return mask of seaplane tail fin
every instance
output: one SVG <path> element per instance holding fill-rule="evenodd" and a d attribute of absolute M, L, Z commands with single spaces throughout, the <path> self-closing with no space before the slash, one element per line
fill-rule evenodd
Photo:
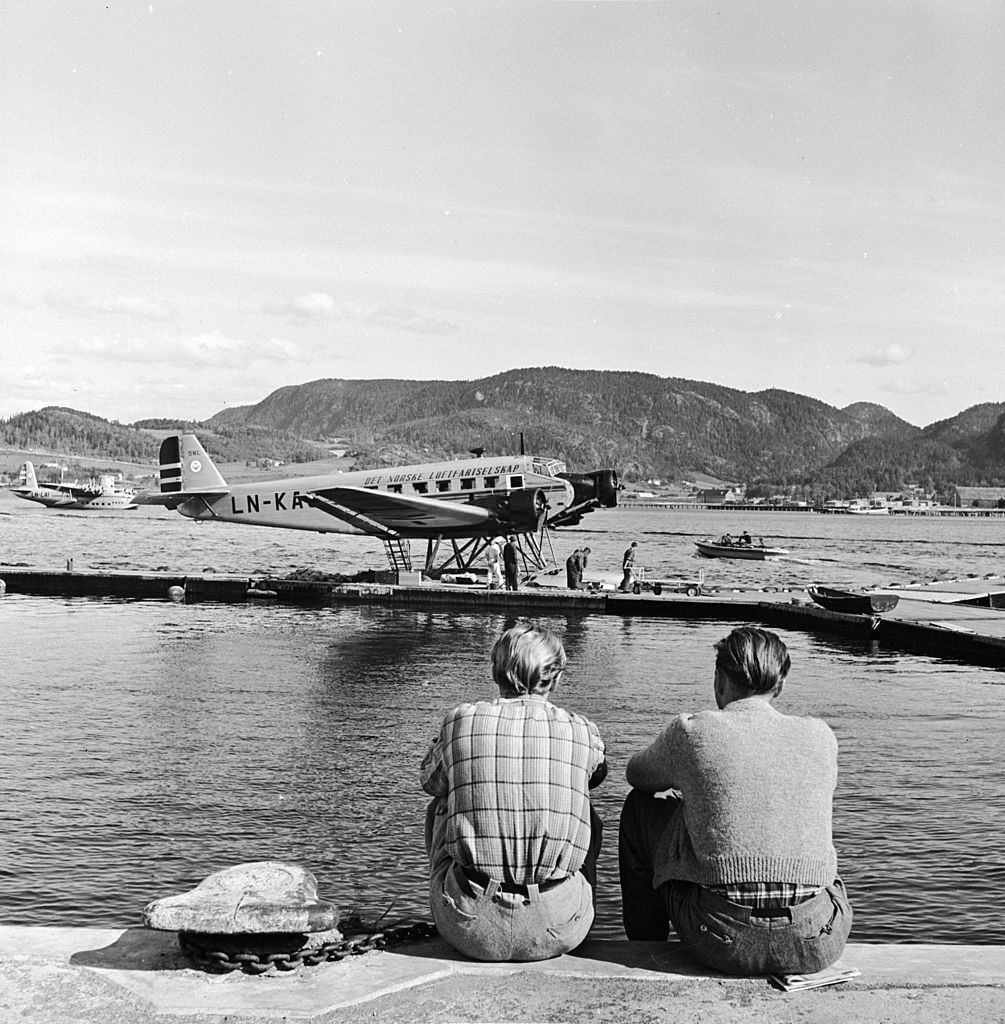
<path fill-rule="evenodd" d="M 194 434 L 171 435 L 162 441 L 159 457 L 159 491 L 136 498 L 137 503 L 163 505 L 173 508 L 194 497 L 220 496 L 230 492 L 226 482 L 197 438 Z"/>
<path fill-rule="evenodd" d="M 34 467 L 32 461 L 27 461 L 20 466 L 18 476 L 18 487 L 33 491 L 38 489 L 38 483 Z"/>

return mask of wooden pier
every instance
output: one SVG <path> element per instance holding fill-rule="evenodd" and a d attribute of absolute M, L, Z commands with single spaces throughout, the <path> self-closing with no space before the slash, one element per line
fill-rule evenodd
<path fill-rule="evenodd" d="M 217 574 L 184 575 L 165 572 L 91 571 L 62 571 L 0 566 L 0 593 L 71 597 L 137 598 L 195 602 L 282 604 L 320 607 L 359 603 L 405 608 L 548 614 L 597 614 L 692 619 L 701 618 L 727 622 L 754 621 L 778 628 L 839 633 L 898 649 L 916 650 L 973 663 L 1005 668 L 1005 581 L 972 579 L 891 589 L 902 598 L 894 611 L 878 616 L 852 615 L 828 611 L 811 603 L 803 589 L 735 590 L 694 597 L 666 593 L 659 595 L 528 587 L 515 592 L 460 585 L 382 582 L 390 573 L 375 573 L 374 583 Z"/>

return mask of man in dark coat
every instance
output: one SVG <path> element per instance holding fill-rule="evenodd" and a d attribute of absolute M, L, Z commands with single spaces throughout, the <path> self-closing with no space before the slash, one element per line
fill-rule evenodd
<path fill-rule="evenodd" d="M 509 535 L 502 554 L 506 590 L 517 591 L 519 575 L 518 568 L 518 549 L 515 536 Z"/>
<path fill-rule="evenodd" d="M 576 590 L 580 589 L 580 585 L 582 577 L 582 557 L 581 550 L 577 548 L 569 557 L 566 562 L 567 576 L 567 588 Z"/>

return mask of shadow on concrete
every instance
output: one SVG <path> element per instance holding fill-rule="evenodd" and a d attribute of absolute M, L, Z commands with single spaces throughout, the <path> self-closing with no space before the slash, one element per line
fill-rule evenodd
<path fill-rule="evenodd" d="M 413 958 L 443 961 L 471 967 L 511 969 L 549 970 L 564 973 L 583 970 L 603 976 L 623 974 L 636 970 L 666 975 L 694 978 L 723 978 L 721 974 L 696 962 L 683 949 L 679 942 L 637 942 L 602 940 L 587 940 L 576 949 L 565 955 L 548 961 L 488 963 L 470 959 L 453 948 L 440 937 L 395 945 L 388 951 Z"/>
<path fill-rule="evenodd" d="M 71 965 L 110 970 L 141 971 L 175 971 L 184 969 L 190 966 L 178 944 L 177 934 L 137 927 L 127 929 L 110 945 L 97 949 L 81 951 L 72 954 L 69 961 Z"/>
<path fill-rule="evenodd" d="M 673 975 L 691 977 L 720 978 L 725 976 L 718 972 L 700 964 L 685 952 L 681 944 L 676 941 L 614 941 L 588 939 L 568 955 L 572 958 L 588 960 L 615 965 L 626 968 Z"/>

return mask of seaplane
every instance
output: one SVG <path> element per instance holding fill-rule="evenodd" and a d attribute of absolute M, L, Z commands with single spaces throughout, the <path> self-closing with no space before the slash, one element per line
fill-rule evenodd
<path fill-rule="evenodd" d="M 165 506 L 195 520 L 379 537 L 383 542 L 392 569 L 412 571 L 411 540 L 426 540 L 425 576 L 437 578 L 468 572 L 495 537 L 513 535 L 522 554 L 525 574 L 549 566 L 544 549 L 551 528 L 574 525 L 593 509 L 616 506 L 619 487 L 617 472 L 609 469 L 577 474 L 568 472 L 560 460 L 527 455 L 484 456 L 484 449 L 472 449 L 472 457 L 434 463 L 353 471 L 329 475 L 227 484 L 196 435 L 188 433 L 165 437 L 159 453 L 159 489 L 136 497 L 139 504 Z"/>
<path fill-rule="evenodd" d="M 123 510 L 136 508 L 134 491 L 116 483 L 112 475 L 103 475 L 85 485 L 64 483 L 38 483 L 33 462 L 27 461 L 19 467 L 18 484 L 11 487 L 12 493 L 23 499 L 41 504 L 47 507 L 63 510 Z"/>

